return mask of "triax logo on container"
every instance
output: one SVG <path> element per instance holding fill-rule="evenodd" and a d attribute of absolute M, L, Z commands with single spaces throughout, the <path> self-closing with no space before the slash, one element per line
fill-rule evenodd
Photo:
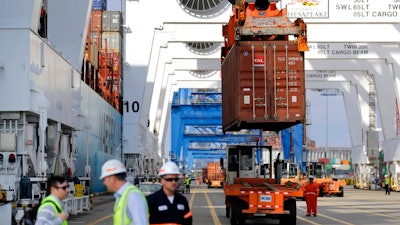
<path fill-rule="evenodd" d="M 259 67 L 257 68 L 261 67 L 264 67 L 264 56 L 256 56 L 255 54 L 254 59 L 254 67 Z"/>

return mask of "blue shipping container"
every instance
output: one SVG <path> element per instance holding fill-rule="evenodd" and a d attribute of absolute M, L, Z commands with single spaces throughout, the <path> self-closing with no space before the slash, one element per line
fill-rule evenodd
<path fill-rule="evenodd" d="M 107 8 L 107 0 L 93 0 L 92 6 L 92 10 L 106 10 Z"/>

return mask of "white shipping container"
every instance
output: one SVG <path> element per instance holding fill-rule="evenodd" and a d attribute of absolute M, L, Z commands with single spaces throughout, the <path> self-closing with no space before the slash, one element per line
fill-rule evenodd
<path fill-rule="evenodd" d="M 106 41 L 107 43 L 107 50 L 109 53 L 114 52 L 121 52 L 121 34 L 118 32 L 103 32 L 102 35 L 101 40 L 102 38 L 102 43 L 101 47 L 103 50 L 106 49 Z"/>

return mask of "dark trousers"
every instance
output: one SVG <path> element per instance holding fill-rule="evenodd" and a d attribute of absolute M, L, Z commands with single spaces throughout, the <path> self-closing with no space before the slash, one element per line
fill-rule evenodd
<path fill-rule="evenodd" d="M 385 195 L 390 195 L 389 184 L 385 184 L 385 192 L 386 190 Z"/>

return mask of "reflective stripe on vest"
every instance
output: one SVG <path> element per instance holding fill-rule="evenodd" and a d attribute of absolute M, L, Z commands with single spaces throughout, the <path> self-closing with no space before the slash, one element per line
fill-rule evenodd
<path fill-rule="evenodd" d="M 56 218 L 58 214 L 62 212 L 64 212 L 64 210 L 59 203 L 54 197 L 50 195 L 43 199 L 39 208 L 38 209 L 38 214 L 45 206 L 50 205 L 51 205 L 55 213 Z M 62 224 L 63 225 L 68 225 L 67 220 L 64 220 Z"/>
<path fill-rule="evenodd" d="M 130 185 L 129 186 L 125 191 L 124 191 L 119 200 L 114 206 L 114 214 L 113 219 L 114 225 L 118 224 L 119 225 L 127 225 L 131 223 L 132 222 L 129 218 L 126 212 L 128 199 L 128 195 L 133 192 L 135 192 L 141 195 L 142 198 L 146 203 L 147 201 L 145 197 L 142 193 L 136 186 Z M 146 204 L 147 210 L 147 214 L 149 211 L 148 206 Z"/>

